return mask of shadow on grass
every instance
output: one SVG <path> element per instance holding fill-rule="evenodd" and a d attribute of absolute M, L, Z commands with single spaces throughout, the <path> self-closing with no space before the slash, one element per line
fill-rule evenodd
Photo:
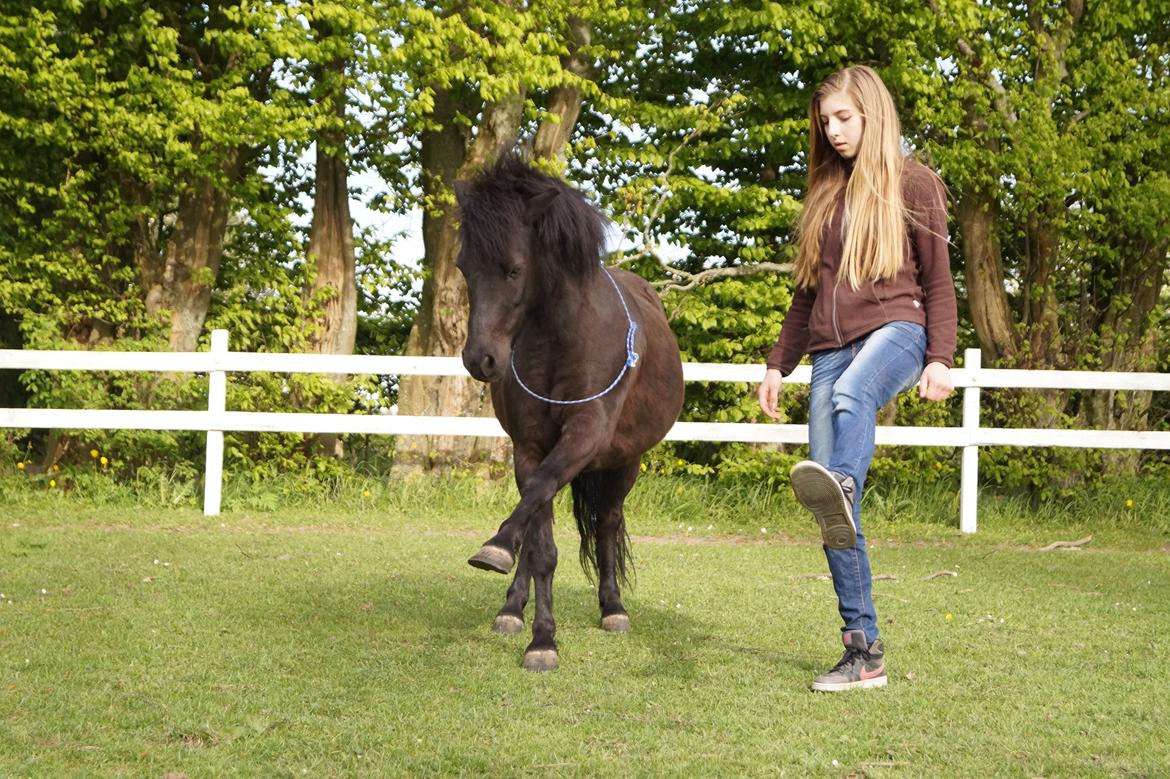
<path fill-rule="evenodd" d="M 284 641 L 334 644 L 341 655 L 376 656 L 387 662 L 421 664 L 421 668 L 441 668 L 453 664 L 463 667 L 519 668 L 522 654 L 530 639 L 534 602 L 528 602 L 524 632 L 510 637 L 491 632 L 492 621 L 503 602 L 511 577 L 494 576 L 471 570 L 421 575 L 416 572 L 386 573 L 344 586 L 336 580 L 271 578 L 269 594 L 259 598 L 242 597 L 230 606 L 242 630 L 257 637 L 283 637 Z M 555 587 L 554 599 L 563 672 L 587 662 L 622 669 L 627 673 L 648 678 L 664 675 L 682 681 L 706 678 L 712 668 L 729 662 L 762 671 L 772 668 L 806 675 L 811 669 L 810 658 L 784 652 L 773 642 L 753 646 L 750 638 L 721 629 L 717 614 L 710 619 L 651 601 L 635 587 L 625 594 L 633 628 L 627 635 L 602 631 L 596 591 L 574 571 Z"/>

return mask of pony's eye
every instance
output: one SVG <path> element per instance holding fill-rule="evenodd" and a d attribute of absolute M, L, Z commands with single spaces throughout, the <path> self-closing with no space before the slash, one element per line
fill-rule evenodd
<path fill-rule="evenodd" d="M 520 275 L 520 270 L 516 267 L 511 267 L 507 272 L 507 278 L 511 280 L 517 279 Z"/>

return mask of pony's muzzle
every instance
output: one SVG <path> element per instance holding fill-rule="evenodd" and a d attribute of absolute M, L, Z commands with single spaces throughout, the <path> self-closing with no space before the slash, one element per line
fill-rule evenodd
<path fill-rule="evenodd" d="M 490 383 L 500 380 L 503 376 L 502 366 L 491 353 L 483 350 L 465 348 L 462 353 L 463 364 L 469 373 L 477 380 Z"/>

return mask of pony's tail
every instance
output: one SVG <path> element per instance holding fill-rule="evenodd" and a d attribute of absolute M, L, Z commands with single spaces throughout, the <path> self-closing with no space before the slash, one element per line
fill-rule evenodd
<path fill-rule="evenodd" d="M 593 471 L 580 474 L 571 481 L 573 510 L 581 540 L 579 556 L 581 565 L 589 581 L 595 583 L 599 575 L 598 554 L 600 519 L 598 513 L 605 484 L 605 472 Z M 623 519 L 616 531 L 614 559 L 616 577 L 622 587 L 629 583 L 628 571 L 632 573 L 633 567 L 629 536 Z"/>

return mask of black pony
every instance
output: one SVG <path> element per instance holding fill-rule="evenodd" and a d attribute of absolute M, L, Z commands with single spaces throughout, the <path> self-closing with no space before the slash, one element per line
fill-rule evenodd
<path fill-rule="evenodd" d="M 680 354 L 657 294 L 638 275 L 600 265 L 604 231 L 601 215 L 577 191 L 508 155 L 495 165 L 455 189 L 460 207 L 462 248 L 457 264 L 467 282 L 471 304 L 463 363 L 475 378 L 489 383 L 495 415 L 512 440 L 519 503 L 498 530 L 468 562 L 475 567 L 507 574 L 520 556 L 516 574 L 493 626 L 497 632 L 520 633 L 531 582 L 535 582 L 535 615 L 523 665 L 527 670 L 550 670 L 558 666 L 551 584 L 558 557 L 552 531 L 554 495 L 571 481 L 573 508 L 581 538 L 580 558 L 587 574 L 597 573 L 602 628 L 615 631 L 629 630 L 629 617 L 621 601 L 618 580 L 625 581 L 628 549 L 623 503 L 639 474 L 641 455 L 663 438 L 678 417 L 684 394 Z"/>

